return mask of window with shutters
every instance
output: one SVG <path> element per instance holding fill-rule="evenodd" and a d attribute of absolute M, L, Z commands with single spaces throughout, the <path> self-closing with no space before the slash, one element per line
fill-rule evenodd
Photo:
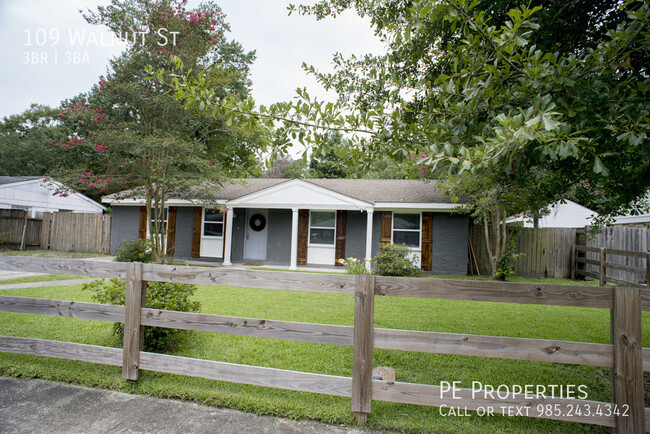
<path fill-rule="evenodd" d="M 334 246 L 335 240 L 336 212 L 332 211 L 311 211 L 310 215 L 309 238 L 309 244 L 315 245 Z"/>
<path fill-rule="evenodd" d="M 220 238 L 223 237 L 223 231 L 224 213 L 217 209 L 204 209 L 203 224 L 203 237 L 216 237 Z"/>
<path fill-rule="evenodd" d="M 398 244 L 405 244 L 414 249 L 419 249 L 421 240 L 421 213 L 393 213 L 392 224 L 392 242 Z"/>

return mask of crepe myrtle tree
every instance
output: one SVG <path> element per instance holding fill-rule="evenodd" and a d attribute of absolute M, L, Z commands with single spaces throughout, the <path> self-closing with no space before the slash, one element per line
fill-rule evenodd
<path fill-rule="evenodd" d="M 211 91 L 222 97 L 248 95 L 250 83 L 248 78 L 249 66 L 254 58 L 254 52 L 245 53 L 237 42 L 226 40 L 225 35 L 229 28 L 221 11 L 214 3 L 201 4 L 197 9 L 187 10 L 184 2 L 137 0 L 133 1 L 113 0 L 108 4 L 84 15 L 90 23 L 105 25 L 119 37 L 129 42 L 126 51 L 111 61 L 109 70 L 89 92 L 67 101 L 61 106 L 60 121 L 68 127 L 69 137 L 65 140 L 50 141 L 51 145 L 66 149 L 68 161 L 73 162 L 73 170 L 63 170 L 61 176 L 74 190 L 99 194 L 106 194 L 125 191 L 124 195 L 144 198 L 149 224 L 149 235 L 156 262 L 165 263 L 166 233 L 164 212 L 169 195 L 209 203 L 214 201 L 214 192 L 230 175 L 245 176 L 258 170 L 257 154 L 267 145 L 266 130 L 260 125 L 246 129 L 238 125 L 227 125 L 221 117 L 184 110 L 182 104 L 169 94 L 163 83 L 148 79 L 145 67 L 150 66 L 173 74 L 175 66 L 172 57 L 183 59 L 195 66 L 195 72 L 210 79 Z M 161 40 L 160 29 L 169 37 Z"/>
<path fill-rule="evenodd" d="M 481 218 L 502 229 L 505 216 L 515 212 L 540 209 L 584 184 L 585 178 L 599 193 L 599 212 L 609 217 L 634 209 L 648 208 L 642 199 L 650 186 L 650 143 L 647 136 L 650 119 L 650 84 L 647 67 L 650 56 L 650 11 L 647 2 L 633 0 L 588 2 L 568 1 L 561 6 L 547 0 L 528 3 L 514 1 L 436 0 L 374 2 L 369 0 L 323 0 L 311 6 L 290 7 L 291 11 L 323 18 L 351 9 L 370 19 L 376 34 L 386 42 L 386 54 L 334 58 L 335 72 L 323 73 L 311 66 L 304 66 L 326 89 L 338 92 L 337 103 L 318 101 L 299 88 L 296 100 L 258 107 L 252 98 L 222 97 L 210 90 L 208 77 L 182 74 L 169 80 L 176 96 L 190 109 L 198 109 L 226 119 L 231 123 L 255 122 L 277 127 L 274 153 L 286 152 L 292 138 L 326 152 L 330 131 L 347 133 L 350 155 L 361 164 L 385 155 L 401 160 L 417 154 L 416 164 L 425 177 L 442 170 L 450 176 L 447 185 L 453 198 L 462 193 L 475 197 L 487 194 L 500 211 Z M 163 71 L 149 70 L 160 82 L 170 79 Z M 478 204 L 474 212 L 486 214 Z M 176 58 L 175 63 L 182 68 L 183 60 Z M 580 36 L 581 29 L 592 29 Z"/>

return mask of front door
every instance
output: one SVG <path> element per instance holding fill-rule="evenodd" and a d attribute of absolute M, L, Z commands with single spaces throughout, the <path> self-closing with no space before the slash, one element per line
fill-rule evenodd
<path fill-rule="evenodd" d="M 244 259 L 249 260 L 266 260 L 267 256 L 268 212 L 266 209 L 247 209 L 246 216 L 246 224 L 244 250 Z"/>

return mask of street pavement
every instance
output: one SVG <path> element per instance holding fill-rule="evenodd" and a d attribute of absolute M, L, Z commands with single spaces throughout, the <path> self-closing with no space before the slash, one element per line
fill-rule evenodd
<path fill-rule="evenodd" d="M 19 379 L 0 377 L 0 433 L 208 433 L 231 434 L 257 433 L 274 434 L 354 434 L 371 433 L 365 430 L 329 425 L 306 421 L 297 421 L 273 417 L 254 415 L 233 410 L 202 406 L 192 403 L 147 397 L 106 390 L 89 388 L 40 380 Z"/>

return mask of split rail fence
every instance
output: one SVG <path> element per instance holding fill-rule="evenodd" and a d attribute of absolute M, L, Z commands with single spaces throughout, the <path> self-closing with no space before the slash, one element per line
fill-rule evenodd
<path fill-rule="evenodd" d="M 571 278 L 575 279 L 578 275 L 593 278 L 599 280 L 600 285 L 604 286 L 608 281 L 617 284 L 629 286 L 643 286 L 635 281 L 622 280 L 625 278 L 616 278 L 611 276 L 611 270 L 618 270 L 628 272 L 628 275 L 645 275 L 645 284 L 646 288 L 650 288 L 650 252 L 640 252 L 606 248 L 601 248 L 577 245 L 574 245 L 572 255 L 573 259 L 572 274 Z M 612 256 L 619 258 L 640 258 L 639 262 L 644 259 L 645 261 L 645 266 L 626 265 L 620 261 L 616 262 L 612 261 Z"/>
<path fill-rule="evenodd" d="M 374 400 L 439 407 L 444 406 L 476 411 L 490 407 L 495 413 L 515 414 L 613 427 L 620 433 L 645 432 L 650 410 L 644 407 L 643 371 L 650 371 L 650 348 L 642 348 L 641 312 L 650 310 L 650 291 L 628 287 L 596 287 L 385 277 L 365 275 L 353 276 L 175 266 L 0 256 L 0 269 L 127 279 L 125 306 L 7 296 L 0 296 L 0 311 L 50 315 L 125 323 L 123 349 L 29 338 L 0 336 L 0 352 L 26 354 L 121 366 L 124 378 L 136 380 L 140 369 L 262 386 L 348 397 L 360 423 L 365 421 Z M 509 393 L 506 399 L 480 394 L 476 397 L 473 389 L 459 388 L 449 391 L 443 386 L 372 380 L 372 348 L 597 366 L 613 369 L 613 403 Z M 410 297 L 584 307 L 611 309 L 611 344 L 386 329 L 373 327 L 375 296 Z M 157 310 L 143 307 L 146 296 L 146 281 L 154 281 L 355 295 L 354 326 L 326 325 Z M 142 351 L 143 326 L 151 326 L 328 344 L 353 346 L 353 377 L 337 376 L 227 363 L 146 352 Z M 587 414 L 586 407 L 604 409 L 598 414 Z"/>

